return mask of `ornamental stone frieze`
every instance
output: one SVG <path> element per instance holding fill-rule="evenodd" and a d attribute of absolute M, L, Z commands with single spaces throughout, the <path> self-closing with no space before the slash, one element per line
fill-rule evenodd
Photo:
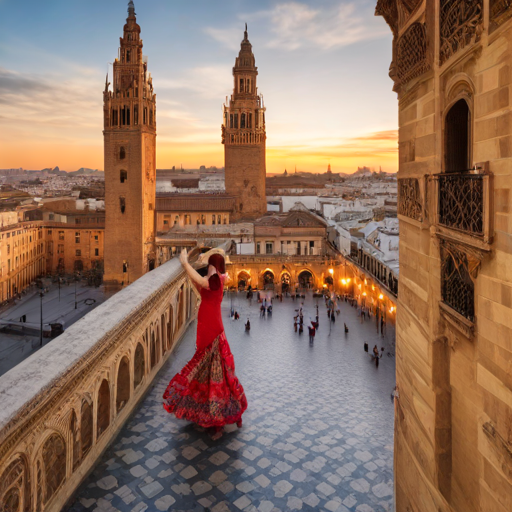
<path fill-rule="evenodd" d="M 419 179 L 415 178 L 403 178 L 398 180 L 398 214 L 405 216 L 418 221 L 422 221 L 423 217 L 422 213 L 423 209 L 421 199 Z"/>
<path fill-rule="evenodd" d="M 396 48 L 397 76 L 401 83 L 406 83 L 415 78 L 423 74 L 431 68 L 427 58 L 427 37 L 425 24 L 421 23 L 413 23 L 397 41 Z"/>
<path fill-rule="evenodd" d="M 512 0 L 490 0 L 489 9 L 490 9 L 489 18 L 490 18 L 489 25 L 489 32 L 491 33 L 502 25 L 512 17 Z"/>
<path fill-rule="evenodd" d="M 479 42 L 483 28 L 483 0 L 441 0 L 439 25 L 440 35 L 440 64 L 442 65 L 449 59 L 459 51 L 474 42 Z"/>

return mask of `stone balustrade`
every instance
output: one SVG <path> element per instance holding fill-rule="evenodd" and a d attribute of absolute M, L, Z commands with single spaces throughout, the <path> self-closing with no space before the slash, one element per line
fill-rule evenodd
<path fill-rule="evenodd" d="M 31 512 L 60 511 L 139 402 L 158 371 L 197 314 L 198 294 L 189 283 L 178 260 L 174 259 L 142 277 L 79 320 L 62 334 L 0 378 L 0 511 L 5 512 Z"/>

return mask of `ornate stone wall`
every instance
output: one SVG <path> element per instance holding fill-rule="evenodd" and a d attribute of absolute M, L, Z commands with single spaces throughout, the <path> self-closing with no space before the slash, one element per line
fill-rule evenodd
<path fill-rule="evenodd" d="M 0 378 L 2 405 L 0 412 L 0 510 L 7 512 L 32 512 L 59 511 L 112 439 L 177 343 L 196 313 L 197 293 L 189 285 L 178 261 L 173 260 L 147 274 L 87 315 L 31 358 Z"/>
<path fill-rule="evenodd" d="M 512 357 L 512 244 L 511 225 L 512 133 L 510 88 L 512 84 L 512 25 L 509 2 L 473 0 L 426 0 L 413 16 L 426 25 L 428 56 L 438 36 L 439 49 L 429 71 L 404 84 L 397 59 L 395 65 L 399 106 L 400 285 L 398 294 L 396 375 L 400 395 L 395 408 L 395 487 L 397 512 L 508 512 L 512 506 L 512 437 L 512 381 L 509 374 Z M 396 16 L 388 20 L 397 44 L 414 25 L 404 27 L 398 13 L 398 0 L 380 3 L 384 16 Z M 411 38 L 411 55 L 422 55 L 425 49 L 421 37 Z M 483 24 L 489 19 L 489 31 Z"/>
<path fill-rule="evenodd" d="M 419 180 L 416 178 L 403 178 L 398 180 L 398 214 L 411 218 L 415 220 L 421 221 L 423 216 L 423 209 L 422 205 Z"/>

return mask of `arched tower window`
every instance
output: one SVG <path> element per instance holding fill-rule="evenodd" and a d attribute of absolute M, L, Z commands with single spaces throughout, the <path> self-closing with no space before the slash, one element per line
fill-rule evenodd
<path fill-rule="evenodd" d="M 120 148 L 119 157 L 121 160 L 126 158 L 126 152 L 124 147 L 122 147 Z"/>
<path fill-rule="evenodd" d="M 127 180 L 127 171 L 125 170 L 121 170 L 120 173 L 120 182 L 123 183 Z"/>
<path fill-rule="evenodd" d="M 239 92 L 244 92 L 244 79 L 242 78 L 240 78 L 239 83 Z"/>
<path fill-rule="evenodd" d="M 125 212 L 126 204 L 125 197 L 121 196 L 120 199 L 120 209 L 122 214 L 126 213 Z"/>
<path fill-rule="evenodd" d="M 246 114 L 244 113 L 242 113 L 241 116 L 240 128 L 245 128 L 246 126 Z"/>
<path fill-rule="evenodd" d="M 464 99 L 459 99 L 450 109 L 446 115 L 445 122 L 445 172 L 458 172 L 470 169 L 470 113 L 468 105 Z"/>
<path fill-rule="evenodd" d="M 126 61 L 127 63 L 131 62 L 131 50 L 127 50 L 126 53 Z"/>

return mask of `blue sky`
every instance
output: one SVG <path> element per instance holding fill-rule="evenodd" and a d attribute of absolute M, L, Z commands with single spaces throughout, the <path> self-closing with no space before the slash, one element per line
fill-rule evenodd
<path fill-rule="evenodd" d="M 207 1 L 141 0 L 134 2 L 157 97 L 157 167 L 223 165 L 223 148 L 220 142 L 222 104 L 232 89 L 232 69 L 247 21 L 259 72 L 258 87 L 267 108 L 267 172 L 282 172 L 285 167 L 321 172 L 331 163 L 334 171 L 352 172 L 360 164 L 394 171 L 397 167 L 397 102 L 388 73 L 391 56 L 391 33 L 382 18 L 374 17 L 375 0 L 260 1 L 232 0 Z M 116 55 L 127 12 L 127 1 L 116 0 L 83 2 L 55 0 L 45 2 L 0 0 L 0 168 L 13 167 L 37 168 L 56 165 L 69 171 L 81 167 L 103 168 L 102 97 L 105 75 Z"/>

